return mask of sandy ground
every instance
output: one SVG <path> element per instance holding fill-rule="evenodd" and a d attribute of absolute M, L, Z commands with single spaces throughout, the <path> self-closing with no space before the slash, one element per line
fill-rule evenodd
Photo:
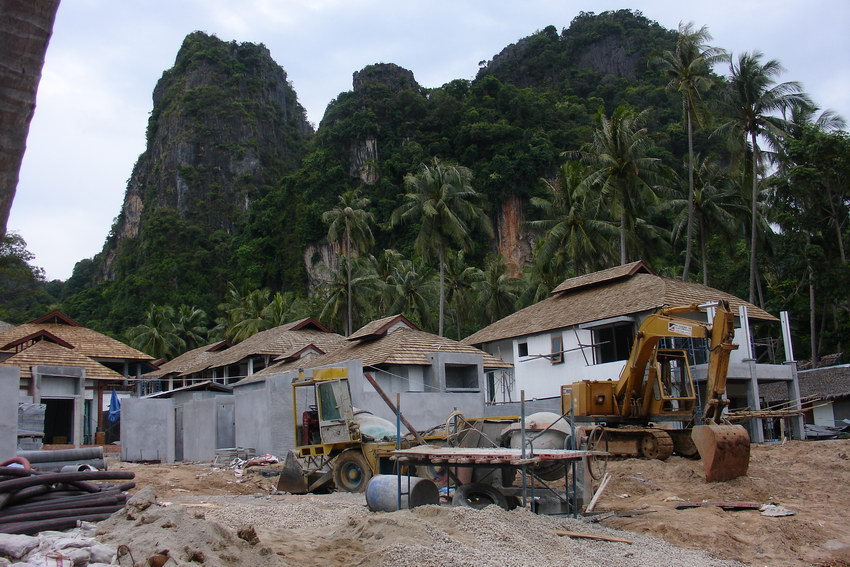
<path fill-rule="evenodd" d="M 248 523 L 256 526 L 260 541 L 281 564 L 367 565 L 374 564 L 444 564 L 435 558 L 449 558 L 456 565 L 469 563 L 463 558 L 485 547 L 487 553 L 469 564 L 537 565 L 573 563 L 564 561 L 567 546 L 576 554 L 588 547 L 585 565 L 669 564 L 674 565 L 697 564 L 698 559 L 672 547 L 665 550 L 643 537 L 658 537 L 679 548 L 705 551 L 718 558 L 740 561 L 750 565 L 850 567 L 850 439 L 753 446 L 749 475 L 726 483 L 705 483 L 700 462 L 674 457 L 665 462 L 628 459 L 607 464 L 612 478 L 596 507 L 596 523 L 564 524 L 562 519 L 540 519 L 521 509 L 510 513 L 492 509 L 486 518 L 493 534 L 475 536 L 476 511 L 432 508 L 389 514 L 369 514 L 362 495 L 272 496 L 277 478 L 248 473 L 238 478 L 233 470 L 213 468 L 208 464 L 154 465 L 111 463 L 111 469 L 135 471 L 139 488 L 153 487 L 161 502 L 175 502 L 234 529 Z M 635 533 L 635 545 L 585 543 L 551 536 L 551 528 L 590 531 L 615 528 Z M 793 516 L 765 517 L 756 510 L 726 511 L 714 506 L 676 510 L 677 503 L 704 500 L 778 504 L 795 512 Z M 558 552 L 532 558 L 537 544 Z M 446 530 L 445 525 L 465 526 L 465 530 Z M 519 554 L 506 555 L 508 547 Z"/>

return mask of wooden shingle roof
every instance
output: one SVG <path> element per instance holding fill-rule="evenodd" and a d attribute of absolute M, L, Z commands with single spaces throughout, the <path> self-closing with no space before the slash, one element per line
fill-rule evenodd
<path fill-rule="evenodd" d="M 536 334 L 608 318 L 654 311 L 664 306 L 682 305 L 726 299 L 735 313 L 741 305 L 747 306 L 749 318 L 770 321 L 779 320 L 758 307 L 728 293 L 700 284 L 677 280 L 639 271 L 630 275 L 621 275 L 593 285 L 567 286 L 567 291 L 563 291 L 512 314 L 480 330 L 461 341 L 465 344 L 474 345 L 521 336 Z"/>
<path fill-rule="evenodd" d="M 137 361 L 153 361 L 152 357 L 117 340 L 82 326 L 56 312 L 51 312 L 52 317 L 43 322 L 47 316 L 35 320 L 18 326 L 4 332 L 0 333 L 0 346 L 8 345 L 25 337 L 37 335 L 40 331 L 45 331 L 74 346 L 74 350 L 83 355 L 94 358 L 139 360 Z"/>
<path fill-rule="evenodd" d="M 637 261 L 631 263 L 567 279 L 555 288 L 551 294 L 555 294 L 570 291 L 601 284 L 629 277 L 637 273 L 642 273 L 655 274 L 652 270 L 641 261 Z"/>
<path fill-rule="evenodd" d="M 325 352 L 330 352 L 340 347 L 345 343 L 345 339 L 341 335 L 330 332 L 311 318 L 307 318 L 260 332 L 225 350 L 217 353 L 213 353 L 202 361 L 185 369 L 181 374 L 185 376 L 211 368 L 216 368 L 234 364 L 249 357 L 257 355 L 272 355 L 277 356 L 291 352 L 312 344 Z"/>
<path fill-rule="evenodd" d="M 219 341 L 186 352 L 160 365 L 158 369 L 143 375 L 142 378 L 149 379 L 158 379 L 170 375 L 177 375 L 192 367 L 197 365 L 208 359 L 217 352 L 227 348 L 230 344 L 226 341 Z"/>
<path fill-rule="evenodd" d="M 48 366 L 57 366 L 80 367 L 84 368 L 86 379 L 103 380 L 124 380 L 123 376 L 77 351 L 77 349 L 69 349 L 57 344 L 47 341 L 41 341 L 32 345 L 3 361 L 0 365 L 20 367 L 20 378 L 32 378 L 31 367 L 43 365 Z"/>
<path fill-rule="evenodd" d="M 415 329 L 401 328 L 371 341 L 349 342 L 341 348 L 333 352 L 307 360 L 303 359 L 295 361 L 271 366 L 243 380 L 247 383 L 264 377 L 299 368 L 313 368 L 330 365 L 350 360 L 360 359 L 364 367 L 386 365 L 431 366 L 428 355 L 438 352 L 444 352 L 468 354 L 476 354 L 482 356 L 484 369 L 512 368 L 512 365 L 480 349 L 443 337 Z"/>
<path fill-rule="evenodd" d="M 373 321 L 365 325 L 350 335 L 347 340 L 352 341 L 367 338 L 373 338 L 386 333 L 386 331 L 395 325 L 403 325 L 411 329 L 419 330 L 418 327 L 401 314 L 397 314 Z"/>

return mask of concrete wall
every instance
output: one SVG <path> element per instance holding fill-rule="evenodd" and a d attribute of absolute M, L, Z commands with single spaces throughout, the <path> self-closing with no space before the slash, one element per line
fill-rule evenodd
<path fill-rule="evenodd" d="M 174 462 L 174 418 L 173 403 L 171 399 L 150 399 L 126 398 L 122 400 L 120 429 L 121 439 L 121 460 L 126 461 L 151 461 Z"/>
<path fill-rule="evenodd" d="M 291 381 L 296 373 L 291 372 L 280 375 L 270 376 L 266 380 L 234 387 L 236 434 L 236 446 L 255 448 L 258 454 L 269 453 L 283 458 L 289 450 L 295 447 L 295 438 L 292 412 Z"/>
<path fill-rule="evenodd" d="M 20 395 L 20 371 L 18 367 L 4 366 L 0 368 L 0 460 L 5 460 L 16 456 L 17 440 L 18 403 Z"/>

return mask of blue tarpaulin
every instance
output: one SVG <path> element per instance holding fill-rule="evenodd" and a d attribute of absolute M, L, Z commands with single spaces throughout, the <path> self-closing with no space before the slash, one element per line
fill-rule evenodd
<path fill-rule="evenodd" d="M 109 406 L 108 421 L 111 423 L 116 423 L 120 418 L 121 404 L 116 392 L 114 388 L 112 390 L 110 402 Z"/>

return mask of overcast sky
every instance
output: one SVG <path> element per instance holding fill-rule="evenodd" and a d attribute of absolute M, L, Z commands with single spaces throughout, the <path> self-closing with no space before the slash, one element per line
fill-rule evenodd
<path fill-rule="evenodd" d="M 122 203 L 127 180 L 144 145 L 153 88 L 163 71 L 171 67 L 184 36 L 197 29 L 216 35 L 221 39 L 264 43 L 286 71 L 311 122 L 318 126 L 327 104 L 341 92 L 351 89 L 352 73 L 374 62 L 395 63 L 412 71 L 420 84 L 431 89 L 456 78 L 473 79 L 480 60 L 489 60 L 505 46 L 549 25 L 564 29 L 578 13 L 632 8 L 672 30 L 682 21 L 708 26 L 716 45 L 736 53 L 757 50 L 781 62 L 787 71 L 780 79 L 800 81 L 820 107 L 833 109 L 850 121 L 850 2 L 843 0 L 717 0 L 697 3 L 678 0 L 645 0 L 627 4 L 601 0 L 469 0 L 62 0 L 49 47 L 17 191 L 8 228 L 22 235 L 49 279 L 68 279 L 76 262 L 99 252 Z"/>

